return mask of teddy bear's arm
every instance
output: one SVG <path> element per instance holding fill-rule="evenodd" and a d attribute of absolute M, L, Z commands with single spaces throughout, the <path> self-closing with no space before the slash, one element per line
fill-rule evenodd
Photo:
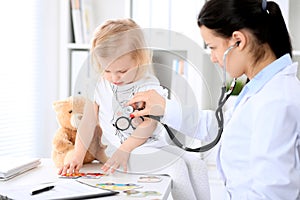
<path fill-rule="evenodd" d="M 53 142 L 53 147 L 55 151 L 60 152 L 65 152 L 70 150 L 74 148 L 74 144 L 70 140 L 67 133 L 63 130 L 59 130 L 54 137 Z"/>

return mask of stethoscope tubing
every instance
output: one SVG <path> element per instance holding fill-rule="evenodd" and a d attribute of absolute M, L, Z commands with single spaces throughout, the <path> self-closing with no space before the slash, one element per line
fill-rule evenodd
<path fill-rule="evenodd" d="M 211 142 L 203 146 L 196 148 L 190 148 L 185 146 L 178 140 L 170 129 L 167 125 L 162 123 L 163 125 L 166 129 L 169 135 L 169 136 L 174 143 L 174 144 L 183 149 L 190 152 L 204 152 L 208 151 L 218 144 L 217 143 L 220 141 L 223 131 L 224 127 L 224 123 L 223 108 L 224 105 L 232 93 L 235 87 L 236 83 L 236 79 L 234 78 L 232 82 L 228 91 L 226 93 L 226 66 L 227 56 L 231 50 L 239 45 L 239 42 L 235 43 L 237 44 L 231 46 L 224 52 L 223 61 L 223 66 L 224 64 L 223 71 L 223 75 L 224 75 L 223 79 L 223 83 L 221 89 L 221 94 L 218 102 L 218 106 L 215 112 L 216 120 L 217 118 L 218 128 L 218 132 L 216 138 Z"/>

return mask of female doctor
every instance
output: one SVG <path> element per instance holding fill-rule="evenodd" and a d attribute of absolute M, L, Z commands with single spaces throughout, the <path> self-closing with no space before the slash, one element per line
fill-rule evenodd
<path fill-rule="evenodd" d="M 263 0 L 209 0 L 204 5 L 198 17 L 198 24 L 202 36 L 207 45 L 211 50 L 211 60 L 223 67 L 226 66 L 226 71 L 233 77 L 239 77 L 244 74 L 250 79 L 239 95 L 233 108 L 226 113 L 226 122 L 220 143 L 217 159 L 218 169 L 224 181 L 227 199 L 240 200 L 250 199 L 295 200 L 300 198 L 300 83 L 297 77 L 297 63 L 292 63 L 292 49 L 289 34 L 279 7 L 276 3 Z M 145 102 L 145 109 L 133 112 L 135 116 L 152 115 L 164 115 L 164 123 L 176 129 L 186 130 L 184 118 L 177 117 L 181 115 L 179 105 L 173 101 L 162 98 L 154 91 L 147 91 L 141 93 L 137 93 L 129 103 Z M 198 112 L 200 118 L 196 124 L 197 128 L 196 138 L 202 139 L 207 135 L 217 131 L 217 125 L 213 112 L 203 111 Z M 226 59 L 222 59 L 226 53 Z"/>

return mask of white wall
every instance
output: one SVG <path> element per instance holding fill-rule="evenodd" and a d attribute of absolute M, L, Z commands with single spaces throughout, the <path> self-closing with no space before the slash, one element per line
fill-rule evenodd
<path fill-rule="evenodd" d="M 97 10 L 97 12 L 95 12 L 95 26 L 97 26 L 103 23 L 105 20 L 113 18 L 119 18 L 130 17 L 130 5 L 129 0 L 121 0 L 123 1 L 117 0 L 108 0 L 110 1 L 104 0 L 94 0 L 95 4 L 95 6 L 94 10 Z"/>
<path fill-rule="evenodd" d="M 35 0 L 28 1 L 18 0 L 2 1 L 0 23 L 2 27 L 0 34 L 0 42 L 1 46 L 0 53 L 1 57 L 0 61 L 1 69 L 0 89 L 1 93 L 0 108 L 0 143 L 0 154 L 27 156 L 49 157 L 51 150 L 51 143 L 53 135 L 56 130 L 57 126 L 55 119 L 55 114 L 52 108 L 52 102 L 57 99 L 59 86 L 57 76 L 59 69 L 59 30 L 58 26 L 59 22 L 58 9 L 60 0 L 45 1 Z"/>
<path fill-rule="evenodd" d="M 40 123 L 42 124 L 42 128 L 40 132 L 40 136 L 39 155 L 42 157 L 49 157 L 52 149 L 51 144 L 52 139 L 55 132 L 57 128 L 57 124 L 55 115 L 54 111 L 52 107 L 52 102 L 58 99 L 58 90 L 59 86 L 58 83 L 59 63 L 59 26 L 58 26 L 60 18 L 59 17 L 59 0 L 52 0 L 50 1 L 39 1 L 43 4 L 41 12 L 42 16 L 40 16 L 42 23 L 41 22 L 43 32 L 41 34 L 42 40 L 42 44 L 43 57 L 41 61 L 41 67 L 45 68 L 44 75 L 43 83 L 44 89 L 43 94 L 44 98 L 42 99 L 41 108 L 44 112 L 44 116 L 41 116 Z"/>
<path fill-rule="evenodd" d="M 289 16 L 289 23 L 291 34 L 291 36 L 293 44 L 293 48 L 296 50 L 300 51 L 300 25 L 299 21 L 300 17 L 300 1 L 298 0 L 290 0 Z M 299 58 L 299 55 L 298 56 Z"/>

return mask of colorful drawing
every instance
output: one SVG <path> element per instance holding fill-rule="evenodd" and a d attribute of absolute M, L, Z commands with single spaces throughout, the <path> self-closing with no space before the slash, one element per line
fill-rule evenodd
<path fill-rule="evenodd" d="M 123 192 L 126 193 L 128 196 L 137 197 L 153 196 L 159 196 L 162 194 L 156 191 L 144 191 L 132 190 L 128 190 Z"/>
<path fill-rule="evenodd" d="M 73 179 L 81 177 L 84 178 L 99 178 L 106 175 L 107 174 L 99 173 L 68 173 L 60 175 L 60 178 L 68 178 Z"/>
<path fill-rule="evenodd" d="M 161 177 L 155 176 L 141 176 L 140 178 L 139 176 L 138 182 L 149 183 L 159 182 L 163 179 Z"/>
<path fill-rule="evenodd" d="M 99 183 L 95 185 L 98 187 L 104 189 L 120 191 L 132 190 L 135 189 L 140 188 L 143 186 L 132 183 L 112 183 L 108 182 L 110 183 Z"/>

